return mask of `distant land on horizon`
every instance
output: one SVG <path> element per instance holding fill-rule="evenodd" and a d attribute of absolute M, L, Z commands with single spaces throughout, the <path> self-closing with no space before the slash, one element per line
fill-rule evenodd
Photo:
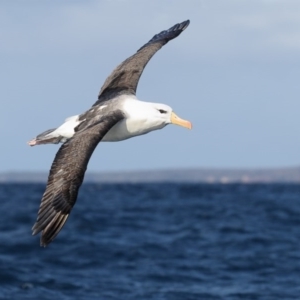
<path fill-rule="evenodd" d="M 212 183 L 223 183 L 221 184 L 233 183 L 300 183 L 300 167 L 286 167 L 288 168 L 283 168 L 231 169 L 204 168 L 186 169 L 149 170 L 137 171 L 91 172 L 87 172 L 84 181 L 86 182 L 101 183 L 132 183 L 163 182 Z M 28 183 L 43 182 L 47 182 L 48 172 L 22 172 L 13 171 L 9 172 L 0 172 L 0 183 L 19 183 L 24 182 Z"/>

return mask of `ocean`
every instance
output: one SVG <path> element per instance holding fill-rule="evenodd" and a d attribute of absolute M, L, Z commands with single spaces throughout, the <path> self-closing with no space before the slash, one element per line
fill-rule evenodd
<path fill-rule="evenodd" d="M 0 299 L 61 299 L 89 299 L 190 300 L 281 299 L 279 300 L 300 299 L 300 185 L 292 184 L 116 184 L 83 184 L 76 204 L 65 226 L 55 240 L 47 248 L 39 247 L 39 236 L 32 236 L 31 232 L 45 184 L 0 184 L 1 217 L 0 222 Z"/>

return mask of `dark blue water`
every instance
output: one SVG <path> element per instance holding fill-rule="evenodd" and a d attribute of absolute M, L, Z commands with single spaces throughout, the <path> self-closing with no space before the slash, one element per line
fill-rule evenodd
<path fill-rule="evenodd" d="M 31 237 L 31 227 L 35 220 L 44 185 L 34 184 L 1 184 L 0 189 L 1 217 L 0 222 L 0 299 L 156 299 L 184 300 L 213 299 L 300 299 L 300 185 L 223 185 L 171 184 L 131 184 L 109 185 L 85 184 L 82 188 L 77 202 L 66 225 L 53 243 L 46 248 L 39 247 L 39 237 Z"/>

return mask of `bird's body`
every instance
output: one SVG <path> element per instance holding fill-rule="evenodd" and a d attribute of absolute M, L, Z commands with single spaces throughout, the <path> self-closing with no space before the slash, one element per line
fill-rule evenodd
<path fill-rule="evenodd" d="M 144 68 L 153 55 L 165 44 L 170 40 L 176 37 L 189 25 L 189 21 L 185 21 L 157 34 L 135 54 L 127 59 L 117 67 L 107 79 L 102 87 L 96 102 L 90 109 L 81 114 L 67 118 L 63 124 L 57 128 L 48 130 L 40 134 L 29 142 L 30 146 L 52 143 L 63 143 L 56 155 L 51 168 L 46 189 L 41 202 L 37 220 L 33 227 L 33 235 L 42 230 L 41 245 L 46 246 L 55 238 L 65 223 L 72 208 L 76 201 L 79 188 L 82 183 L 88 162 L 94 150 L 100 141 L 120 141 L 162 128 L 171 123 L 180 125 L 191 129 L 191 123 L 179 118 L 168 105 L 139 101 L 135 94 L 138 82 Z"/>
<path fill-rule="evenodd" d="M 53 143 L 53 138 L 58 140 L 54 143 L 64 142 L 73 137 L 77 129 L 81 129 L 80 124 L 84 125 L 89 124 L 89 125 L 95 122 L 117 107 L 124 113 L 124 119 L 115 124 L 107 133 L 101 141 L 106 142 L 121 141 L 133 137 L 147 133 L 154 130 L 160 129 L 167 125 L 167 123 L 162 121 L 158 110 L 171 111 L 169 106 L 162 104 L 139 101 L 134 95 L 121 95 L 106 104 L 99 104 L 81 115 L 77 115 L 67 118 L 63 124 L 57 128 L 50 131 L 48 130 L 29 142 L 29 145 L 33 146 L 39 144 Z M 157 114 L 157 118 L 153 118 L 153 114 Z"/>

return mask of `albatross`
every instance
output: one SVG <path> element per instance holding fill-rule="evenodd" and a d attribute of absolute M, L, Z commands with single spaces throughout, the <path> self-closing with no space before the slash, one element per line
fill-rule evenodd
<path fill-rule="evenodd" d="M 82 114 L 67 118 L 63 124 L 57 128 L 48 130 L 38 135 L 27 143 L 31 146 L 46 144 L 52 144 L 63 143 L 56 155 L 51 167 L 45 192 L 42 197 L 36 221 L 32 229 L 32 234 L 35 235 L 41 232 L 40 245 L 45 247 L 56 237 L 64 225 L 77 199 L 79 189 L 83 181 L 89 160 L 93 152 L 100 141 L 120 141 L 156 130 L 161 129 L 169 124 L 176 124 L 191 129 L 191 122 L 181 119 L 175 114 L 170 106 L 164 104 L 144 102 L 137 99 L 136 92 L 139 79 L 145 67 L 154 54 L 167 43 L 181 34 L 188 26 L 190 22 L 187 20 L 157 34 L 134 54 L 118 65 L 104 83 L 99 93 L 97 100 L 91 108 Z"/>

